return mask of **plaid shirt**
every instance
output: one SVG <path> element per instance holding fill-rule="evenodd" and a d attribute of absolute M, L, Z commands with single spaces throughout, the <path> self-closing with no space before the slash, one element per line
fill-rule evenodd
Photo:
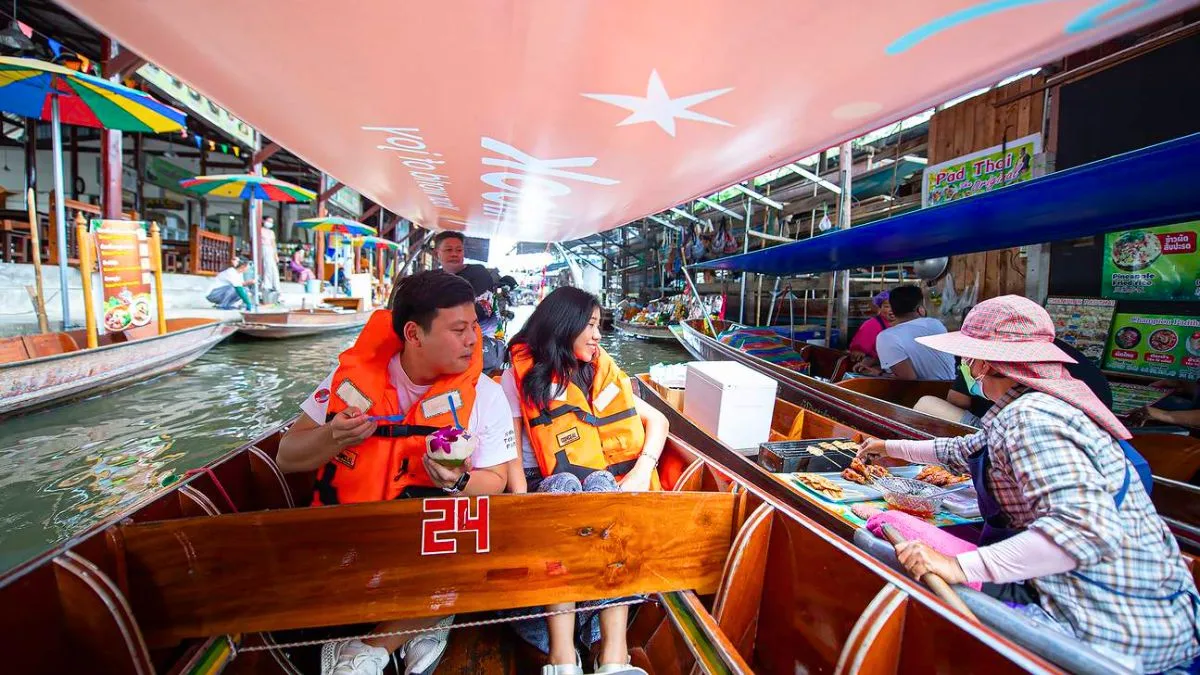
<path fill-rule="evenodd" d="M 1160 518 L 1132 467 L 1129 488 L 1119 511 L 1114 500 L 1124 480 L 1127 462 L 1117 441 L 1082 412 L 1059 399 L 1019 385 L 1010 390 L 984 418 L 981 432 L 965 437 L 936 439 L 935 448 L 938 460 L 955 471 L 967 472 L 966 458 L 986 446 L 989 450 L 988 487 L 1015 529 L 1033 529 L 1052 539 L 1077 562 L 1076 571 L 1121 592 L 1144 597 L 1132 598 L 1115 594 L 1070 574 L 1057 574 L 1029 580 L 1039 593 L 1041 606 L 1058 621 L 1071 627 L 1078 638 L 1139 657 L 1148 672 L 1158 672 L 1195 657 L 1200 651 L 1197 635 L 1197 604 L 1187 593 L 1170 601 L 1152 599 L 1184 589 L 1194 596 L 1196 587 L 1173 536 Z"/>

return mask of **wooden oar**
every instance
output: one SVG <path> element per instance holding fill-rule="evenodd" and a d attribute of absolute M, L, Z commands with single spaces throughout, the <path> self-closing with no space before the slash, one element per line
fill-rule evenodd
<path fill-rule="evenodd" d="M 30 187 L 27 191 L 27 206 L 29 222 L 33 262 L 35 271 L 36 292 L 35 309 L 40 333 L 49 333 L 48 321 L 46 311 L 42 274 L 40 240 L 40 230 L 36 212 L 35 191 Z M 66 293 L 67 289 L 60 289 L 61 293 Z M 65 324 L 63 330 L 66 330 Z"/>
<path fill-rule="evenodd" d="M 927 572 L 921 576 L 920 580 L 936 595 L 952 607 L 972 619 L 978 620 L 973 613 L 944 579 L 935 573 Z M 894 547 L 908 540 L 893 526 L 889 524 L 883 524 L 882 532 Z"/>

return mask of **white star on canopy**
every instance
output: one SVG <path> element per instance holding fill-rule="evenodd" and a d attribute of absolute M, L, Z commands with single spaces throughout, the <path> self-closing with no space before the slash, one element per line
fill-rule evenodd
<path fill-rule="evenodd" d="M 630 110 L 633 113 L 616 125 L 622 126 L 648 122 L 654 122 L 672 137 L 676 135 L 675 119 L 683 119 L 724 126 L 734 126 L 728 122 L 690 110 L 691 107 L 730 92 L 733 88 L 711 90 L 674 99 L 669 96 L 657 71 L 652 69 L 649 80 L 645 97 L 613 94 L 581 94 L 586 97 Z"/>

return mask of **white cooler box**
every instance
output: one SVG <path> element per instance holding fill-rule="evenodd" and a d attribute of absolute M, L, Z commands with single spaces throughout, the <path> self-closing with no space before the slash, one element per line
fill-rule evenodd
<path fill-rule="evenodd" d="M 739 363 L 731 361 L 688 362 L 684 401 L 684 413 L 704 430 L 734 449 L 757 448 L 760 443 L 768 441 L 776 396 L 777 382 Z"/>

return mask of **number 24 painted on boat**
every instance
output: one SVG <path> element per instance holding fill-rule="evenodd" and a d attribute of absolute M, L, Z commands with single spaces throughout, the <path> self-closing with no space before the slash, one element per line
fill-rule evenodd
<path fill-rule="evenodd" d="M 490 551 L 490 505 L 488 496 L 476 497 L 476 508 L 473 516 L 470 507 L 471 498 L 465 497 L 430 498 L 423 500 L 423 511 L 427 514 L 441 514 L 436 517 L 427 517 L 422 522 L 422 532 L 421 555 L 433 555 L 457 553 L 458 540 L 452 535 L 459 533 L 474 533 L 475 553 L 486 553 Z"/>

